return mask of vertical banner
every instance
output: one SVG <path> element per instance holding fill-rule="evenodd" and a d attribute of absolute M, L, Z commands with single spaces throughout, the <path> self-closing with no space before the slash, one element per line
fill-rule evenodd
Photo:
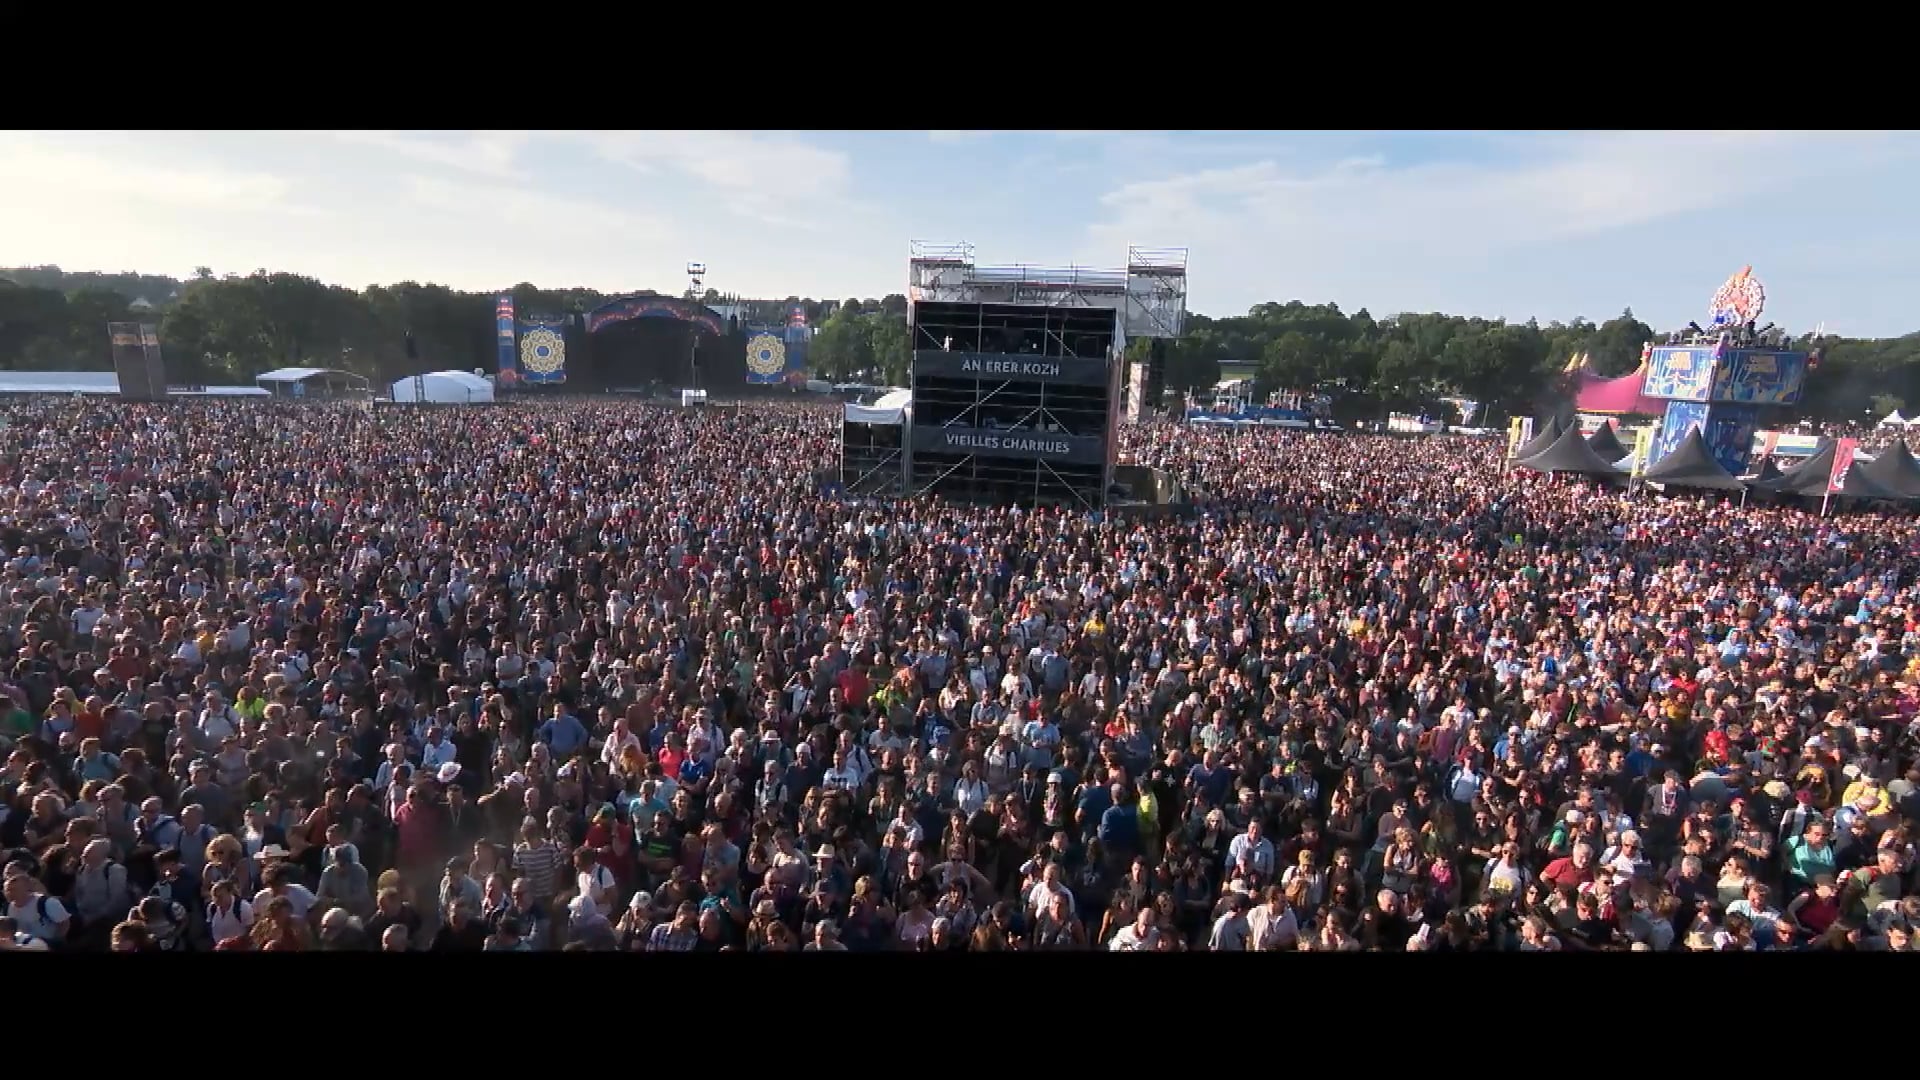
<path fill-rule="evenodd" d="M 517 366 L 516 320 L 514 299 L 511 293 L 500 293 L 496 299 L 497 377 L 498 385 L 510 389 L 518 383 L 520 375 Z"/>
<path fill-rule="evenodd" d="M 809 349 L 812 333 L 803 305 L 793 305 L 790 309 L 784 331 L 786 365 L 785 378 L 789 384 L 803 385 L 807 378 Z"/>
<path fill-rule="evenodd" d="M 565 319 L 557 317 L 532 317 L 519 320 L 519 359 L 520 379 L 527 384 L 563 384 L 566 380 Z"/>
<path fill-rule="evenodd" d="M 1636 431 L 1633 446 L 1632 477 L 1636 479 L 1645 473 L 1649 465 L 1657 427 L 1653 425 L 1644 425 Z"/>
<path fill-rule="evenodd" d="M 1135 361 L 1129 365 L 1129 382 L 1127 396 L 1127 418 L 1130 423 L 1141 423 L 1148 412 L 1147 392 L 1149 380 L 1149 365 L 1142 361 Z"/>
<path fill-rule="evenodd" d="M 1533 438 L 1533 421 L 1531 417 L 1516 417 L 1510 421 L 1506 459 L 1511 462 L 1518 449 Z"/>
<path fill-rule="evenodd" d="M 1842 438 L 1837 441 L 1833 464 L 1826 490 L 1822 500 L 1822 517 L 1826 514 L 1830 498 L 1835 493 L 1839 492 L 1844 485 L 1858 448 L 1858 438 Z"/>
<path fill-rule="evenodd" d="M 787 343 L 779 333 L 759 328 L 753 328 L 748 330 L 748 339 L 746 343 L 746 376 L 748 384 L 763 385 L 780 383 L 785 379 L 788 365 Z"/>

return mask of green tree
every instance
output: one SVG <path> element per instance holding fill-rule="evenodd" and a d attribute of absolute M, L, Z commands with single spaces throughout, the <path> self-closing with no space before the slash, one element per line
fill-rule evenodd
<path fill-rule="evenodd" d="M 905 385 L 908 380 L 911 360 L 907 325 L 905 315 L 893 316 L 877 309 L 861 318 L 867 334 L 868 349 L 873 363 L 880 371 L 882 381 L 888 385 Z"/>
<path fill-rule="evenodd" d="M 830 379 L 842 381 L 865 375 L 873 366 L 871 337 L 860 315 L 853 306 L 843 305 L 836 309 L 816 334 L 810 346 L 812 363 Z"/>

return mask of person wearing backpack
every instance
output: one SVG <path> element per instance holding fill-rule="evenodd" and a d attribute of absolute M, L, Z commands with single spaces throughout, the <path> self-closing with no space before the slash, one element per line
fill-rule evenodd
<path fill-rule="evenodd" d="M 97 836 L 85 845 L 70 894 L 75 915 L 78 919 L 79 944 L 85 945 L 104 940 L 115 924 L 122 921 L 132 902 L 125 866 L 112 859 L 112 840 Z"/>
<path fill-rule="evenodd" d="M 3 889 L 6 902 L 5 915 L 14 920 L 19 932 L 45 943 L 50 947 L 63 946 L 74 926 L 73 918 L 57 898 L 47 895 L 34 879 L 23 873 L 7 877 Z"/>

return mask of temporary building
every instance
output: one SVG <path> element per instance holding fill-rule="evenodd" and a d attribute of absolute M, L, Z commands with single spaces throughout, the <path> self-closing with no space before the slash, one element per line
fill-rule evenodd
<path fill-rule="evenodd" d="M 1588 445 L 1603 459 L 1610 462 L 1616 462 L 1629 455 L 1629 450 L 1618 439 L 1612 423 L 1608 422 L 1602 424 L 1587 440 Z"/>
<path fill-rule="evenodd" d="M 870 405 L 846 404 L 843 412 L 840 482 L 842 491 L 849 496 L 869 497 L 897 495 L 904 485 L 904 449 L 905 425 L 911 410 L 911 389 L 897 389 L 883 395 Z"/>
<path fill-rule="evenodd" d="M 422 404 L 486 404 L 495 401 L 494 384 L 484 377 L 457 370 L 446 370 L 427 373 L 402 379 L 391 385 L 391 400 L 397 403 Z"/>
<path fill-rule="evenodd" d="M 1618 477 L 1624 475 L 1614 464 L 1595 452 L 1583 437 L 1577 425 L 1570 425 L 1550 447 L 1536 454 L 1518 461 L 1519 465 L 1542 472 L 1555 473 L 1572 473 L 1595 476 Z"/>
<path fill-rule="evenodd" d="M 1878 422 L 1878 427 L 1904 427 L 1912 422 L 1908 419 L 1902 416 L 1900 410 L 1896 408 Z"/>
<path fill-rule="evenodd" d="M 1706 445 L 1698 427 L 1692 427 L 1677 447 L 1641 475 L 1644 480 L 1666 486 L 1729 491 L 1742 491 L 1746 485 L 1722 466 L 1714 457 Z"/>

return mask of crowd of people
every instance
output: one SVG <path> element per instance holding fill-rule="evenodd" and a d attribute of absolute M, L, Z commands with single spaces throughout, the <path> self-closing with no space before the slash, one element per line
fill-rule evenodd
<path fill-rule="evenodd" d="M 838 501 L 815 481 L 837 443 L 834 411 L 795 405 L 681 409 L 603 400 L 418 410 L 212 402 L 148 405 L 37 399 L 0 405 L 1 691 L 0 845 L 6 902 L 0 948 L 41 951 L 1910 951 L 1920 909 L 1914 878 L 1920 598 L 1912 517 L 1661 496 L 1503 470 L 1501 441 L 1125 426 L 1128 458 L 1169 471 L 1194 495 L 1192 514 L 1142 519 L 1071 511 Z"/>

